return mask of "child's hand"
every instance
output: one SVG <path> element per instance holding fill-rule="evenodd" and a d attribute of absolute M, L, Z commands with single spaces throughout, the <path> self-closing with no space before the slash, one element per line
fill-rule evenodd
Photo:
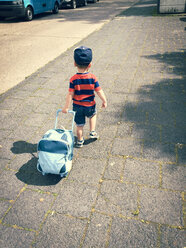
<path fill-rule="evenodd" d="M 102 108 L 106 108 L 107 106 L 107 102 L 102 102 Z"/>
<path fill-rule="evenodd" d="M 62 111 L 62 113 L 68 113 L 68 108 L 63 108 Z"/>

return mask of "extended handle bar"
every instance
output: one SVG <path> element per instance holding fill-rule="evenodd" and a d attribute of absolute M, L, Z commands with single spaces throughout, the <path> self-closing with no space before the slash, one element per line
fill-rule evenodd
<path fill-rule="evenodd" d="M 58 109 L 56 113 L 56 117 L 55 126 L 55 130 L 57 128 L 58 118 L 59 113 L 62 112 L 62 109 Z M 75 114 L 75 112 L 74 111 L 70 110 L 67 112 L 73 115 L 72 124 L 72 128 L 71 129 L 73 133 L 74 122 Z"/>

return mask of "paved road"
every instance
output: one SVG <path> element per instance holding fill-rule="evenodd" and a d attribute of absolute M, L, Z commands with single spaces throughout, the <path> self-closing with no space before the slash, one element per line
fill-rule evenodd
<path fill-rule="evenodd" d="M 97 75 L 98 79 L 108 98 L 108 107 L 105 111 L 100 109 L 100 102 L 98 98 L 98 121 L 97 130 L 100 135 L 100 139 L 92 144 L 88 138 L 88 126 L 85 130 L 86 143 L 82 149 L 74 149 L 73 167 L 67 178 L 63 179 L 50 175 L 43 177 L 36 169 L 37 157 L 36 150 L 38 141 L 45 132 L 54 125 L 56 109 L 64 105 L 70 76 L 75 72 L 72 61 L 73 47 L 34 73 L 15 88 L 7 92 L 0 97 L 0 146 L 0 185 L 0 247 L 7 248 L 41 248 L 45 247 L 68 248 L 88 248 L 93 247 L 100 248 L 104 247 L 108 248 L 183 248 L 185 244 L 185 176 L 186 154 L 186 129 L 185 94 L 186 90 L 185 79 L 186 74 L 185 61 L 185 15 L 156 16 L 156 1 L 140 0 L 137 4 L 125 11 L 79 43 L 92 47 L 94 55 L 93 64 L 91 71 Z M 58 121 L 68 127 L 70 123 L 68 115 L 63 116 Z"/>
<path fill-rule="evenodd" d="M 16 19 L 11 19 L 0 22 L 0 41 L 1 45 L 0 54 L 1 59 L 0 62 L 0 94 L 11 88 L 23 80 L 28 76 L 52 60 L 94 31 L 98 29 L 113 16 L 124 8 L 130 6 L 135 0 L 125 1 L 119 0 L 116 2 L 112 0 L 102 0 L 98 3 L 94 4 L 90 4 L 86 7 L 78 8 L 76 10 L 66 9 L 60 10 L 59 15 L 53 15 L 50 13 L 46 13 L 38 16 L 31 22 L 26 22 Z"/>

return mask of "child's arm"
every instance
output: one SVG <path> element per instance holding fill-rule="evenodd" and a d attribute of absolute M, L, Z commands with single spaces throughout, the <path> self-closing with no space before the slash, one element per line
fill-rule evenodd
<path fill-rule="evenodd" d="M 72 101 L 73 95 L 74 97 L 74 92 L 68 92 L 67 96 L 66 97 L 66 103 L 62 110 L 63 113 L 68 113 L 68 110 Z"/>
<path fill-rule="evenodd" d="M 107 106 L 107 102 L 106 97 L 103 91 L 104 90 L 101 90 L 96 92 L 98 96 L 99 96 L 102 101 L 102 108 L 106 108 Z"/>

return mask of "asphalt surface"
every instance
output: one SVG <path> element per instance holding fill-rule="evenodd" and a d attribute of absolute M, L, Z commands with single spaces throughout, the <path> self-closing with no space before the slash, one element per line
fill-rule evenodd
<path fill-rule="evenodd" d="M 73 47 L 26 79 L 17 86 L 0 96 L 0 146 L 0 177 L 1 185 L 0 208 L 0 247 L 4 248 L 51 247 L 70 248 L 83 247 L 135 248 L 133 247 L 181 248 L 185 247 L 185 208 L 184 189 L 185 185 L 186 145 L 186 114 L 185 107 L 186 93 L 185 76 L 186 72 L 185 63 L 185 24 L 186 18 L 184 14 L 163 16 L 156 14 L 156 1 L 141 0 L 79 43 L 91 47 L 94 54 L 91 72 L 95 73 L 108 98 L 108 107 L 105 111 L 100 108 L 101 102 L 97 98 L 98 114 L 97 132 L 101 135 L 99 141 L 91 142 L 88 138 L 88 125 L 85 129 L 86 142 L 83 148 L 74 150 L 73 167 L 67 178 L 63 179 L 53 175 L 43 176 L 36 170 L 37 156 L 37 142 L 47 130 L 54 127 L 56 110 L 64 105 L 70 77 L 76 72 L 73 66 Z M 59 119 L 59 125 L 70 125 L 71 121 L 69 115 L 62 115 Z"/>

